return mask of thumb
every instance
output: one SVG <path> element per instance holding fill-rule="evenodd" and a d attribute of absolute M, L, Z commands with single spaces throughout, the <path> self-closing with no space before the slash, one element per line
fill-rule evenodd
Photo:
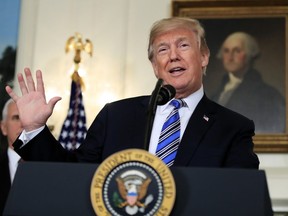
<path fill-rule="evenodd" d="M 57 105 L 55 104 L 63 98 L 60 97 L 54 97 L 50 99 L 48 103 L 49 107 L 53 110 L 55 105 Z"/>

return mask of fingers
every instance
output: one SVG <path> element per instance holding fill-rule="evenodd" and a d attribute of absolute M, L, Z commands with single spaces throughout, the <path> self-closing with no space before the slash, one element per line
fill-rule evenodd
<path fill-rule="evenodd" d="M 31 91 L 35 91 L 35 86 L 31 72 L 29 68 L 25 68 L 24 71 L 26 78 L 27 82 L 27 86 L 22 73 L 18 73 L 17 76 L 18 81 L 20 89 L 22 93 L 22 95 L 28 94 L 30 90 Z M 16 103 L 19 98 L 18 94 L 17 96 L 16 94 L 10 86 L 6 86 L 5 89 L 6 91 L 12 99 L 13 99 Z"/>
<path fill-rule="evenodd" d="M 25 68 L 24 71 L 26 78 L 27 86 L 29 91 L 35 91 L 35 86 L 33 78 L 31 72 L 29 68 Z"/>
<path fill-rule="evenodd" d="M 28 90 L 24 79 L 22 74 L 20 73 L 16 75 L 18 76 L 17 77 L 20 89 L 22 93 L 22 95 L 24 95 L 28 93 Z"/>
<path fill-rule="evenodd" d="M 30 69 L 29 68 L 25 68 L 24 71 L 26 79 L 26 83 L 22 73 L 17 74 L 18 81 L 20 89 L 23 95 L 29 94 L 29 92 L 33 92 L 37 91 L 37 92 L 41 93 L 44 98 L 45 102 L 46 101 L 44 84 L 42 76 L 42 72 L 39 70 L 36 71 L 36 82 L 37 86 L 35 89 L 35 83 Z M 6 86 L 6 91 L 12 99 L 16 102 L 19 98 L 10 86 Z M 50 107 L 53 108 L 54 108 L 55 104 L 62 98 L 58 97 L 53 97 L 49 102 Z"/>
<path fill-rule="evenodd" d="M 16 102 L 19 97 L 18 97 L 10 86 L 6 86 L 5 89 L 8 95 Z"/>
<path fill-rule="evenodd" d="M 26 79 L 26 83 L 25 81 L 22 73 L 20 73 L 17 75 L 18 81 L 22 95 L 28 94 L 29 92 L 36 91 L 35 84 L 31 71 L 29 68 L 25 68 L 24 71 Z M 43 95 L 45 95 L 44 84 L 43 85 L 42 72 L 39 70 L 37 70 L 36 73 L 37 91 L 38 91 L 42 92 Z"/>
<path fill-rule="evenodd" d="M 45 91 L 44 84 L 42 76 L 42 72 L 39 70 L 36 71 L 36 75 L 37 91 L 44 93 L 42 94 L 45 95 Z"/>

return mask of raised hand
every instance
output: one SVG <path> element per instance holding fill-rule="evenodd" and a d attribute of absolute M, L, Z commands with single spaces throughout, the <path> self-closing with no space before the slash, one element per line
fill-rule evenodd
<path fill-rule="evenodd" d="M 26 79 L 26 83 L 22 73 L 17 74 L 18 82 L 23 96 L 18 96 L 12 89 L 10 86 L 6 86 L 6 91 L 10 96 L 16 103 L 19 111 L 20 118 L 22 125 L 26 132 L 28 132 L 37 129 L 46 124 L 47 120 L 51 115 L 53 111 L 55 105 L 62 97 L 55 97 L 51 98 L 47 104 L 46 100 L 45 91 L 42 75 L 42 72 L 39 70 L 36 71 L 36 87 L 31 73 L 30 68 L 25 68 L 24 71 Z"/>

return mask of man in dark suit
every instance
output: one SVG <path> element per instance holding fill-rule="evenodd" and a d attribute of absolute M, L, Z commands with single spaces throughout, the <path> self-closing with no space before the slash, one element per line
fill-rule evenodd
<path fill-rule="evenodd" d="M 11 184 L 13 181 L 20 157 L 13 149 L 13 143 L 17 138 L 23 129 L 19 117 L 19 113 L 15 102 L 10 98 L 5 104 L 2 112 L 1 129 L 1 141 L 0 164 L 0 181 L 1 179 L 0 188 L 0 215 L 2 215 L 8 195 L 10 190 Z"/>
<path fill-rule="evenodd" d="M 227 109 L 213 102 L 206 97 L 203 89 L 202 78 L 209 61 L 210 52 L 205 40 L 204 30 L 197 20 L 188 18 L 168 18 L 155 23 L 151 29 L 148 50 L 148 57 L 152 64 L 156 77 L 164 80 L 164 84 L 171 84 L 176 90 L 175 99 L 181 99 L 184 106 L 178 110 L 181 125 L 179 135 L 174 141 L 173 153 L 177 156 L 169 165 L 180 166 L 211 167 L 258 168 L 259 162 L 258 158 L 253 151 L 253 145 L 254 125 L 252 121 L 241 115 Z M 55 105 L 61 98 L 56 96 L 46 103 L 41 70 L 36 72 L 37 87 L 35 86 L 30 69 L 26 68 L 24 72 L 26 77 L 26 83 L 22 74 L 18 74 L 18 81 L 23 95 L 18 97 L 8 85 L 5 90 L 17 103 L 20 113 L 20 117 L 25 130 L 14 144 L 16 151 L 26 160 L 63 161 L 74 161 L 100 163 L 106 158 L 117 151 L 129 148 L 144 148 L 145 130 L 148 106 L 150 97 L 146 96 L 126 99 L 108 104 L 99 113 L 89 129 L 84 143 L 74 152 L 67 152 L 55 139 L 45 125 Z M 159 147 L 158 142 L 162 126 L 169 114 L 175 109 L 169 102 L 161 106 L 157 106 L 149 147 L 149 152 L 156 155 Z"/>

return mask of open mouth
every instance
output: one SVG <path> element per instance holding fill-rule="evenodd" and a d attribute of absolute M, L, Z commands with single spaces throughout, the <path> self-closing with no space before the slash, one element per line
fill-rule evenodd
<path fill-rule="evenodd" d="M 185 70 L 185 68 L 180 67 L 176 67 L 171 69 L 168 71 L 171 73 L 181 72 Z"/>

